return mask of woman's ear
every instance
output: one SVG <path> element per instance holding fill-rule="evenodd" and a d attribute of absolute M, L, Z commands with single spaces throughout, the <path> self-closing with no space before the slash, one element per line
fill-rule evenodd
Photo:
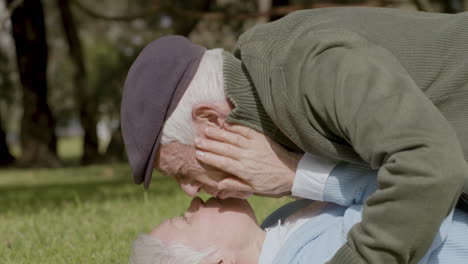
<path fill-rule="evenodd" d="M 228 260 L 222 259 L 216 262 L 212 262 L 215 264 L 235 264 L 237 263 L 233 260 Z M 210 261 L 209 263 L 211 263 Z"/>
<path fill-rule="evenodd" d="M 235 264 L 237 263 L 234 259 L 224 256 L 223 256 L 219 251 L 215 252 L 206 258 L 206 263 L 213 264 Z"/>
<path fill-rule="evenodd" d="M 192 118 L 195 124 L 203 126 L 216 126 L 222 128 L 225 121 L 226 115 L 217 105 L 213 104 L 198 104 L 193 107 L 192 112 Z"/>

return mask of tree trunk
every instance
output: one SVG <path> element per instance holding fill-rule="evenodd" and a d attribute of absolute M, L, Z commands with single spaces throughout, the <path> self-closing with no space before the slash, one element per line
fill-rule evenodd
<path fill-rule="evenodd" d="M 118 129 L 112 134 L 111 141 L 110 141 L 106 151 L 106 155 L 105 156 L 106 160 L 113 162 L 117 162 L 126 161 L 126 158 L 127 159 L 120 127 L 119 125 L 119 129 Z"/>
<path fill-rule="evenodd" d="M 463 3 L 463 5 L 464 11 L 468 11 L 468 0 L 464 0 Z"/>
<path fill-rule="evenodd" d="M 445 0 L 447 1 L 443 1 L 443 12 L 446 13 L 459 13 L 464 11 L 464 6 L 463 0 Z"/>
<path fill-rule="evenodd" d="M 97 108 L 97 104 L 92 102 L 82 102 L 80 112 L 80 117 L 82 126 L 84 131 L 83 149 L 82 164 L 89 164 L 98 161 L 100 157 L 99 151 L 99 147 L 97 132 L 98 114 Z"/>
<path fill-rule="evenodd" d="M 81 123 L 84 132 L 83 145 L 83 150 L 82 163 L 88 164 L 96 161 L 99 157 L 99 143 L 96 128 L 98 120 L 97 111 L 97 104 L 95 99 L 91 97 L 91 93 L 88 88 L 89 87 L 84 60 L 83 50 L 73 14 L 70 7 L 70 0 L 58 0 L 58 3 L 62 20 L 63 30 L 66 36 L 71 59 L 72 59 L 75 65 L 74 82 L 75 97 L 77 101 Z"/>
<path fill-rule="evenodd" d="M 14 163 L 15 159 L 11 154 L 8 147 L 6 140 L 6 134 L 3 128 L 1 120 L 1 116 L 0 119 L 0 166 L 6 166 L 10 165 Z"/>
<path fill-rule="evenodd" d="M 199 18 L 190 18 L 179 16 L 181 15 L 172 14 L 174 25 L 174 33 L 178 35 L 188 36 L 193 30 L 196 26 L 199 21 Z M 189 10 L 202 11 L 209 11 L 211 8 L 211 3 L 214 1 L 206 0 L 196 0 L 192 1 L 179 1 L 172 3 L 178 6 L 180 8 Z"/>
<path fill-rule="evenodd" d="M 58 4 L 61 16 L 63 28 L 68 43 L 70 56 L 75 65 L 74 82 L 75 97 L 77 101 L 78 108 L 81 124 L 84 130 L 83 151 L 82 162 L 86 164 L 94 162 L 99 159 L 98 139 L 96 127 L 98 120 L 96 99 L 92 97 L 89 87 L 85 66 L 81 42 L 78 34 L 78 30 L 70 6 L 70 0 L 58 0 Z"/>
<path fill-rule="evenodd" d="M 15 9 L 11 17 L 13 33 L 13 37 L 15 41 L 16 53 L 17 62 L 22 86 L 23 94 L 22 102 L 23 106 L 23 115 L 21 123 L 21 139 L 22 155 L 17 163 L 21 166 L 51 166 L 55 167 L 60 165 L 56 152 L 57 139 L 54 131 L 55 127 L 55 122 L 50 109 L 47 103 L 47 82 L 46 77 L 48 53 L 46 38 L 43 7 L 40 0 L 24 0 L 22 5 Z M 8 4 L 12 4 L 13 0 L 7 0 Z"/>
<path fill-rule="evenodd" d="M 291 4 L 291 1 L 287 0 L 272 0 L 272 8 L 283 6 L 287 6 Z M 270 21 L 274 21 L 283 17 L 284 16 L 271 16 L 270 19 Z"/>
<path fill-rule="evenodd" d="M 258 8 L 258 12 L 262 13 L 270 11 L 272 6 L 272 0 L 258 0 L 257 3 Z M 257 20 L 259 24 L 262 23 L 267 23 L 270 19 L 271 18 L 264 16 L 262 16 L 257 19 Z"/>

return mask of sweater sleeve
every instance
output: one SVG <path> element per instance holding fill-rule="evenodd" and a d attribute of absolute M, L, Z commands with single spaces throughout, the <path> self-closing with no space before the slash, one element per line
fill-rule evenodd
<path fill-rule="evenodd" d="M 285 107 L 289 112 L 289 123 L 294 130 L 292 137 L 307 141 L 312 128 L 332 140 L 341 140 L 352 146 L 355 152 L 374 169 L 378 169 L 378 189 L 365 203 L 362 222 L 355 225 L 349 233 L 347 242 L 329 263 L 415 263 L 422 258 L 429 248 L 442 221 L 454 206 L 463 189 L 466 166 L 456 134 L 446 120 L 415 83 L 411 77 L 394 57 L 387 51 L 381 48 L 369 46 L 364 48 L 332 47 L 319 53 L 315 56 L 308 56 L 308 51 L 293 55 L 294 63 L 299 65 L 297 85 L 290 85 L 296 90 L 287 92 L 290 97 L 295 95 L 300 98 L 287 98 L 286 102 L 296 101 L 295 108 Z"/>

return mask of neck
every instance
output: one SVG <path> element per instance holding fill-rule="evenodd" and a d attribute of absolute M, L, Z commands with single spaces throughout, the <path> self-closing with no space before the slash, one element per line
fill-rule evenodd
<path fill-rule="evenodd" d="M 262 124 L 272 124 L 271 120 L 262 120 L 264 119 L 268 119 L 268 116 L 264 110 L 255 88 L 254 84 L 245 68 L 240 60 L 236 58 L 231 54 L 227 52 L 223 52 L 223 73 L 225 94 L 236 108 L 230 113 L 229 117 L 230 121 L 258 129 L 263 129 Z"/>
<path fill-rule="evenodd" d="M 225 94 L 233 104 L 235 108 L 229 115 L 226 122 L 234 123 L 249 127 L 254 129 L 261 133 L 266 135 L 275 141 L 285 146 L 298 149 L 275 125 L 265 110 L 258 94 L 257 89 L 246 67 L 242 62 L 242 61 L 227 52 L 223 52 L 223 73 Z"/>
<path fill-rule="evenodd" d="M 240 252 L 243 252 L 243 254 L 239 255 L 237 259 L 238 259 L 238 263 L 253 264 L 257 264 L 259 261 L 261 251 L 266 237 L 266 232 L 259 228 L 252 233 L 251 234 L 251 238 L 249 242 L 250 243 L 246 243 L 244 249 Z"/>

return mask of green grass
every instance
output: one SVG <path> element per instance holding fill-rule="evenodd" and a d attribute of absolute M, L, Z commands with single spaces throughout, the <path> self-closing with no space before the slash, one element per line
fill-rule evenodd
<path fill-rule="evenodd" d="M 150 190 L 145 192 L 142 187 L 132 184 L 128 166 L 121 164 L 60 169 L 24 170 L 0 170 L 0 264 L 59 263 L 128 263 L 131 242 L 138 233 L 149 231 L 167 217 L 179 215 L 189 205 L 190 197 L 183 194 L 173 180 L 166 177 L 156 175 Z M 260 221 L 275 209 L 287 202 L 287 198 L 277 200 L 273 199 L 255 197 L 250 200 Z"/>

